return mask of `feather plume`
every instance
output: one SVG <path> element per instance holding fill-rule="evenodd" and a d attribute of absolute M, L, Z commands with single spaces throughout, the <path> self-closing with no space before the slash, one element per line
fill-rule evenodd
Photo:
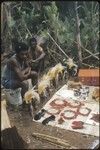
<path fill-rule="evenodd" d="M 24 98 L 26 102 L 27 103 L 31 103 L 32 99 L 36 99 L 40 104 L 40 96 L 39 95 L 35 90 L 31 89 L 32 90 L 27 91 L 24 96 Z"/>

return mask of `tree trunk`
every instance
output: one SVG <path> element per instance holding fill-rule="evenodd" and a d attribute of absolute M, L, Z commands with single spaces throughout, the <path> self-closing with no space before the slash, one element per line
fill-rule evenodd
<path fill-rule="evenodd" d="M 77 45 L 78 51 L 79 63 L 81 67 L 82 64 L 82 56 L 81 45 L 80 32 L 80 21 L 77 8 L 77 2 L 76 0 L 75 5 L 76 19 L 76 35 Z"/>
<path fill-rule="evenodd" d="M 1 5 L 1 38 L 3 34 L 3 2 Z"/>
<path fill-rule="evenodd" d="M 9 22 L 11 21 L 11 13 L 10 2 L 3 2 L 1 6 L 1 17 L 2 15 L 1 20 L 1 31 L 2 41 L 4 45 L 4 51 L 8 53 L 8 51 L 11 51 L 12 49 L 12 44 L 11 40 L 12 36 L 11 29 L 9 26 Z"/>
<path fill-rule="evenodd" d="M 3 33 L 4 35 L 4 30 L 5 24 L 7 19 L 6 14 L 4 3 L 4 1 L 1 5 L 1 33 L 2 41 L 4 36 Z"/>

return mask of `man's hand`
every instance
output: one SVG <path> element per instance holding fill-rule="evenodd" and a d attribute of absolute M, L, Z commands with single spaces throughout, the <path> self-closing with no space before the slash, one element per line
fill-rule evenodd
<path fill-rule="evenodd" d="M 36 60 L 31 60 L 31 63 L 37 63 L 38 62 L 37 58 Z"/>
<path fill-rule="evenodd" d="M 27 67 L 24 71 L 23 69 L 23 74 L 25 75 L 26 74 L 30 71 L 31 67 Z"/>
<path fill-rule="evenodd" d="M 23 75 L 26 76 L 27 80 L 30 76 L 31 74 L 31 67 L 29 67 L 27 73 Z"/>
<path fill-rule="evenodd" d="M 30 76 L 31 72 L 31 67 L 29 67 L 28 69 L 28 73 Z"/>
<path fill-rule="evenodd" d="M 29 64 L 32 68 L 33 65 L 38 63 L 38 62 L 37 58 L 36 60 L 30 60 Z"/>

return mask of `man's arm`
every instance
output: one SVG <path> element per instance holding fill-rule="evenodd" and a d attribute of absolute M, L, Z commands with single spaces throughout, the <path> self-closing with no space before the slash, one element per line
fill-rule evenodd
<path fill-rule="evenodd" d="M 12 68 L 13 72 L 14 70 L 16 74 L 21 81 L 26 80 L 28 79 L 31 72 L 31 68 L 29 67 L 26 69 L 25 69 L 22 71 L 17 64 L 16 61 L 12 60 L 10 62 L 9 60 L 8 67 L 9 65 L 11 70 Z"/>
<path fill-rule="evenodd" d="M 28 62 L 31 67 L 32 64 L 30 63 L 34 63 L 37 62 L 41 60 L 45 57 L 45 53 L 42 48 L 43 47 L 37 46 L 35 51 L 36 59 L 34 61 L 32 58 L 32 54 L 30 50 L 29 55 Z"/>
<path fill-rule="evenodd" d="M 44 58 L 45 54 L 45 52 L 44 52 L 42 47 L 38 46 L 37 45 L 36 52 L 37 57 L 36 55 L 37 59 L 34 61 L 37 62 Z"/>

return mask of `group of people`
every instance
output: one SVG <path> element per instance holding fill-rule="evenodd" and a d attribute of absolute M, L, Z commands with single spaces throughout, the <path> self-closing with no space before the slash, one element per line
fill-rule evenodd
<path fill-rule="evenodd" d="M 38 46 L 37 40 L 35 37 L 31 37 L 29 41 L 29 44 L 27 44 L 23 42 L 15 42 L 14 47 L 15 54 L 11 57 L 10 58 L 6 64 L 5 69 L 4 69 L 1 82 L 3 87 L 6 89 L 10 89 L 15 90 L 19 88 L 21 88 L 21 93 L 22 99 L 23 99 L 26 92 L 28 91 L 29 87 L 28 79 L 31 79 L 32 83 L 32 86 L 34 86 L 36 85 L 38 81 L 38 77 L 39 73 L 43 70 L 44 63 L 45 53 L 43 49 L 39 44 Z M 78 69 L 77 65 L 74 64 L 73 60 L 69 58 L 66 65 L 67 65 L 67 71 L 69 72 L 69 76 L 72 76 L 72 78 L 78 74 Z"/>
<path fill-rule="evenodd" d="M 15 89 L 20 88 L 22 89 L 21 92 L 22 97 L 24 97 L 25 92 L 28 90 L 28 84 L 27 80 L 30 79 L 32 80 L 32 85 L 34 86 L 37 82 L 38 78 L 38 74 L 43 68 L 44 61 L 45 55 L 45 53 L 42 47 L 37 44 L 37 41 L 35 37 L 31 37 L 33 38 L 30 38 L 29 44 L 27 44 L 23 42 L 16 42 L 14 46 L 15 53 L 8 61 L 5 67 L 1 82 L 4 88 L 7 89 Z"/>

